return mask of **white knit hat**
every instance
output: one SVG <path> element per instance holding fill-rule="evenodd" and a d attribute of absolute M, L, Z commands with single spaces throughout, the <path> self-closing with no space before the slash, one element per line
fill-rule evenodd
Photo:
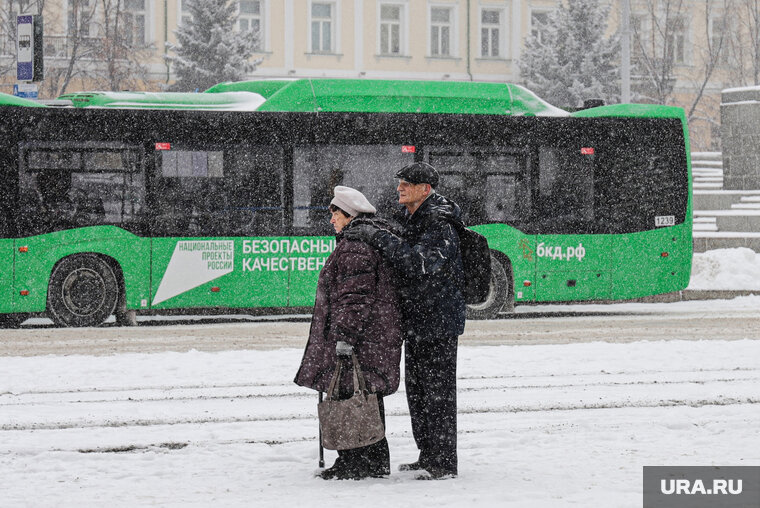
<path fill-rule="evenodd" d="M 338 207 L 353 217 L 357 216 L 361 213 L 368 213 L 372 214 L 376 213 L 376 209 L 360 191 L 346 186 L 336 186 L 334 189 L 334 197 L 330 204 Z"/>

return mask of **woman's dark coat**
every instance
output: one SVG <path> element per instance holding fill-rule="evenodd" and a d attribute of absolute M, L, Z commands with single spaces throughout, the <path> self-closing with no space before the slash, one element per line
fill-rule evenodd
<path fill-rule="evenodd" d="M 370 390 L 383 395 L 389 395 L 397 390 L 400 376 L 399 367 L 402 342 L 399 305 L 394 284 L 394 275 L 387 263 L 377 251 L 364 242 L 344 239 L 342 233 L 338 233 L 336 248 L 326 261 L 318 280 L 316 299 L 309 337 L 300 368 L 294 381 L 299 385 L 321 391 L 326 392 L 336 364 L 336 341 L 345 341 L 353 346 Z M 343 386 L 352 386 L 351 374 L 345 370 L 341 382 Z M 343 230 L 348 231 L 353 225 L 369 220 L 359 218 L 351 221 Z"/>

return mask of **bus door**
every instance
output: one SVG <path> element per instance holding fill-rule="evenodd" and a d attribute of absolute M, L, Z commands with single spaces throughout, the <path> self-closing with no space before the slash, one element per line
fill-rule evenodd
<path fill-rule="evenodd" d="M 287 294 L 290 242 L 285 233 L 282 190 L 283 180 L 283 148 L 275 146 L 242 145 L 226 146 L 193 146 L 160 142 L 155 145 L 155 165 L 149 200 L 151 208 L 152 262 L 151 308 L 223 307 L 228 308 L 278 307 L 287 306 Z"/>
<path fill-rule="evenodd" d="M 538 150 L 538 201 L 536 221 L 536 301 L 568 301 L 609 298 L 611 281 L 610 262 L 612 243 L 611 236 L 599 230 L 600 221 L 595 216 L 595 200 L 593 147 L 572 146 L 568 147 L 541 146 Z"/>
<path fill-rule="evenodd" d="M 15 248 L 14 241 L 10 236 L 10 220 L 4 203 L 0 203 L 0 313 L 13 312 L 13 302 L 15 298 L 14 283 L 14 264 Z"/>
<path fill-rule="evenodd" d="M 534 284 L 525 285 L 524 281 L 532 281 L 535 267 L 533 236 L 526 234 L 527 224 L 531 215 L 532 203 L 528 173 L 529 159 L 527 152 L 516 148 L 438 146 L 426 147 L 425 159 L 439 171 L 440 181 L 437 191 L 456 202 L 462 210 L 462 219 L 467 226 L 487 225 L 479 230 L 487 237 L 490 248 L 503 253 L 508 257 L 511 265 L 515 298 L 519 301 L 529 301 L 534 299 Z"/>

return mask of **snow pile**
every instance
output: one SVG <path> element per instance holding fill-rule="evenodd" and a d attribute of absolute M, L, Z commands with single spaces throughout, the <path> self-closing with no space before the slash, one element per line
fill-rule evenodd
<path fill-rule="evenodd" d="M 692 265 L 692 273 L 688 290 L 747 290 L 760 289 L 760 254 L 748 248 L 729 248 L 708 251 L 703 253 L 694 253 Z"/>

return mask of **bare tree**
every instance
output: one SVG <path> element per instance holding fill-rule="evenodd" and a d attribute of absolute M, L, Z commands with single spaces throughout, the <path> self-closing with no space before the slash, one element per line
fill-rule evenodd
<path fill-rule="evenodd" d="M 140 62 L 146 61 L 149 56 L 151 48 L 146 45 L 144 34 L 138 34 L 131 12 L 123 9 L 123 0 L 101 0 L 102 15 L 99 19 L 101 28 L 102 40 L 97 56 L 99 63 L 96 74 L 95 79 L 101 86 L 111 90 L 120 90 L 125 87 L 136 88 L 140 81 L 144 81 L 147 73 L 147 67 Z"/>
<path fill-rule="evenodd" d="M 704 35 L 706 44 L 696 46 L 700 48 L 699 55 L 695 55 L 695 67 L 698 71 L 691 77 L 695 93 L 690 106 L 687 111 L 687 118 L 690 119 L 694 116 L 698 106 L 703 97 L 705 89 L 711 79 L 725 52 L 726 29 L 711 30 L 712 23 L 724 20 L 730 6 L 728 0 L 722 0 L 715 2 L 708 0 L 704 0 L 704 25 L 705 31 Z M 720 16 L 714 16 L 714 3 L 721 4 Z"/>
<path fill-rule="evenodd" d="M 145 44 L 145 33 L 138 39 L 134 27 L 134 13 L 124 8 L 124 0 L 68 0 L 64 26 L 66 33 L 65 37 L 50 36 L 49 40 L 56 40 L 57 46 L 46 61 L 46 78 L 42 85 L 45 95 L 53 98 L 65 93 L 74 79 L 86 80 L 88 85 L 97 89 L 118 90 L 129 87 L 136 88 L 146 79 L 147 67 L 140 62 L 148 60 L 151 48 Z"/>
<path fill-rule="evenodd" d="M 730 82 L 735 86 L 760 85 L 760 0 L 733 0 L 732 16 L 726 16 L 724 29 L 726 30 L 726 53 L 723 57 L 726 61 Z"/>
<path fill-rule="evenodd" d="M 81 77 L 87 74 L 89 70 L 82 60 L 92 58 L 96 51 L 94 38 L 89 35 L 95 15 L 96 3 L 89 0 L 68 0 L 67 44 L 66 63 L 63 67 L 54 69 L 47 80 L 51 90 L 58 90 L 52 96 L 60 95 L 65 93 L 73 77 Z"/>
<path fill-rule="evenodd" d="M 636 87 L 639 94 L 644 98 L 660 104 L 667 104 L 673 91 L 676 81 L 674 70 L 676 60 L 684 49 L 678 36 L 684 30 L 684 0 L 644 0 L 646 15 L 633 15 L 631 22 L 635 71 L 641 79 Z"/>
<path fill-rule="evenodd" d="M 631 19 L 634 72 L 638 78 L 634 83 L 634 90 L 643 100 L 661 104 L 672 104 L 677 102 L 684 107 L 692 132 L 694 144 L 707 146 L 712 133 L 697 128 L 697 124 L 707 123 L 712 131 L 717 122 L 715 97 L 705 98 L 708 87 L 716 84 L 716 69 L 726 69 L 727 48 L 730 32 L 726 25 L 726 15 L 732 11 L 731 0 L 703 0 L 688 2 L 681 0 L 641 0 Z M 688 97 L 688 103 L 683 102 L 684 97 Z"/>

